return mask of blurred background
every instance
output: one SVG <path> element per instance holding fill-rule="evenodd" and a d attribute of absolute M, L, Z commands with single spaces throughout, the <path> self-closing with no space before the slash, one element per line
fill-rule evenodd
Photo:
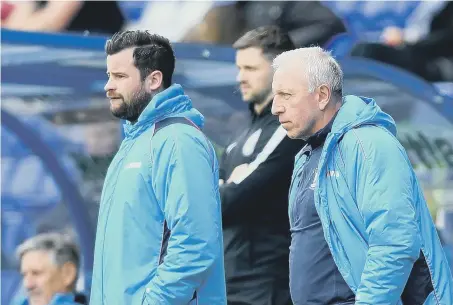
<path fill-rule="evenodd" d="M 73 238 L 80 247 L 82 264 L 77 287 L 80 292 L 89 293 L 99 199 L 106 170 L 122 139 L 122 123 L 111 116 L 103 88 L 106 81 L 104 44 L 108 36 L 122 29 L 146 29 L 168 37 L 174 44 L 177 60 L 174 82 L 181 83 L 195 105 L 206 117 L 205 131 L 220 153 L 231 135 L 242 125 L 248 108 L 241 100 L 236 84 L 235 52 L 230 45 L 245 32 L 262 25 L 275 24 L 288 31 L 298 46 L 320 45 L 332 51 L 344 69 L 345 93 L 371 97 L 397 120 L 399 138 L 408 152 L 426 196 L 432 214 L 450 257 L 453 239 L 453 2 L 445 1 L 305 1 L 301 2 L 267 1 L 32 1 L 26 2 L 1 1 L 1 304 L 7 305 L 23 294 L 15 248 L 25 240 L 43 232 L 61 232 Z"/>

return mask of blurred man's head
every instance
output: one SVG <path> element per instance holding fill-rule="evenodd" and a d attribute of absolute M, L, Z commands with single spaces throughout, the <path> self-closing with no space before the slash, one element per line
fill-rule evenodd
<path fill-rule="evenodd" d="M 77 279 L 80 262 L 79 252 L 77 246 L 67 236 L 54 233 L 47 233 L 38 235 L 26 241 L 18 247 L 17 254 L 20 261 L 20 266 L 24 287 L 27 292 L 30 305 L 48 305 L 56 293 L 69 293 L 74 291 Z"/>
<path fill-rule="evenodd" d="M 272 98 L 272 92 L 271 88 L 273 71 L 272 66 L 272 62 L 275 57 L 285 51 L 294 49 L 294 45 L 289 36 L 281 31 L 277 26 L 263 26 L 248 32 L 236 41 L 232 46 L 237 50 L 236 57 L 236 64 L 239 70 L 237 77 L 243 100 L 250 103 L 261 104 L 269 102 Z"/>
<path fill-rule="evenodd" d="M 114 116 L 133 122 L 136 121 L 141 113 L 155 94 L 169 87 L 172 82 L 172 78 L 175 66 L 175 58 L 173 49 L 168 39 L 158 35 L 152 34 L 146 31 L 138 31 L 132 31 L 120 32 L 114 35 L 106 44 L 105 49 L 107 56 L 107 74 L 109 79 L 104 88 L 111 103 L 110 109 Z"/>
<path fill-rule="evenodd" d="M 272 109 L 272 113 L 278 116 L 281 124 L 287 131 L 288 137 L 306 139 L 327 125 L 333 117 L 341 104 L 342 100 L 343 73 L 339 64 L 329 53 L 318 47 L 296 49 L 283 53 L 275 58 L 273 64 L 275 71 L 272 86 L 274 97 Z"/>

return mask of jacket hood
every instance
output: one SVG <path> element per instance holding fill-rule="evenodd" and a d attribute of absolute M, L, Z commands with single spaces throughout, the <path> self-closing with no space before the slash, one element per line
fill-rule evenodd
<path fill-rule="evenodd" d="M 139 134 L 150 127 L 157 122 L 170 117 L 183 117 L 188 119 L 201 129 L 204 124 L 204 118 L 202 114 L 192 106 L 192 101 L 184 92 L 182 88 L 179 84 L 175 84 L 155 95 L 143 111 L 134 125 L 128 121 L 124 124 L 124 130 L 127 137 Z"/>
<path fill-rule="evenodd" d="M 370 98 L 348 95 L 343 98 L 343 104 L 338 112 L 332 127 L 332 133 L 343 134 L 352 129 L 362 125 L 374 125 L 383 127 L 396 136 L 397 131 L 395 122 L 391 116 L 381 110 L 374 100 Z"/>

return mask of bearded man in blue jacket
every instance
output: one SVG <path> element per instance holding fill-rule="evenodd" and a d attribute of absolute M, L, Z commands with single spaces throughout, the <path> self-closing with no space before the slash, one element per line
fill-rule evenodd
<path fill-rule="evenodd" d="M 404 148 L 397 140 L 395 122 L 372 99 L 354 96 L 342 96 L 343 74 L 340 65 L 326 52 L 318 47 L 293 50 L 283 53 L 273 61 L 275 71 L 272 88 L 275 95 L 272 108 L 290 138 L 306 140 L 307 144 L 296 157 L 289 197 L 289 213 L 292 239 L 290 250 L 290 291 L 294 304 L 312 305 L 317 304 L 396 305 L 453 305 L 453 281 L 446 257 L 415 174 Z"/>
<path fill-rule="evenodd" d="M 174 51 L 166 38 L 143 31 L 128 31 L 115 34 L 106 44 L 108 81 L 105 87 L 110 103 L 111 112 L 117 117 L 126 120 L 125 137 L 107 172 L 101 199 L 97 231 L 90 304 L 166 304 L 170 305 L 187 304 L 226 304 L 226 298 L 221 223 L 221 211 L 218 182 L 218 164 L 213 147 L 201 131 L 204 119 L 178 84 L 171 85 L 175 64 Z"/>

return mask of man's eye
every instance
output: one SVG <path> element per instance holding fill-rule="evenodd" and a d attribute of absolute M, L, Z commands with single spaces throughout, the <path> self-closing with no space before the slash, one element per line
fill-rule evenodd
<path fill-rule="evenodd" d="M 283 93 L 282 96 L 286 101 L 288 99 L 292 96 L 288 93 Z"/>
<path fill-rule="evenodd" d="M 111 75 L 107 75 L 109 79 L 121 79 L 125 78 L 125 75 L 117 74 L 109 74 Z"/>

